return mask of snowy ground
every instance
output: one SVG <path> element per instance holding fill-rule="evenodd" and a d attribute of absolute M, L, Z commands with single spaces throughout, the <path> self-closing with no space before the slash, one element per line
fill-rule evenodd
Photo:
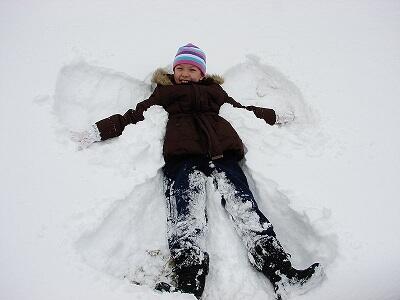
<path fill-rule="evenodd" d="M 244 167 L 261 208 L 270 219 L 297 266 L 304 266 L 316 259 L 326 266 L 327 279 L 318 288 L 303 296 L 294 296 L 290 299 L 400 299 L 400 252 L 398 187 L 400 166 L 400 143 L 397 132 L 400 125 L 400 87 L 397 82 L 400 75 L 400 3 L 396 1 L 222 1 L 214 1 L 211 6 L 201 2 L 161 1 L 5 1 L 0 1 L 0 161 L 1 165 L 0 252 L 0 299 L 195 299 L 189 295 L 164 295 L 130 283 L 130 279 L 150 285 L 163 266 L 167 255 L 160 171 L 163 128 L 167 113 L 157 107 L 150 109 L 144 122 L 128 127 L 120 138 L 79 151 L 69 139 L 67 130 L 79 130 L 105 116 L 122 112 L 150 94 L 149 76 L 155 68 L 169 64 L 178 46 L 188 42 L 196 43 L 207 52 L 209 72 L 223 74 L 226 80 L 224 87 L 239 102 L 296 111 L 297 121 L 287 127 L 270 127 L 247 112 L 224 106 L 220 112 L 237 130 L 248 148 Z M 211 184 L 208 188 L 208 209 L 210 220 L 209 249 L 212 264 L 203 299 L 272 299 L 272 291 L 264 277 L 252 269 Z"/>

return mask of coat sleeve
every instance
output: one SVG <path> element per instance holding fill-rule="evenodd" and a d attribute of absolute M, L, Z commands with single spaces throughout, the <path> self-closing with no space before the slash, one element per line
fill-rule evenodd
<path fill-rule="evenodd" d="M 154 105 L 162 105 L 163 96 L 160 87 L 156 87 L 156 88 L 152 94 L 149 98 L 137 104 L 135 109 L 129 109 L 124 115 L 116 114 L 109 117 L 101 120 L 95 123 L 100 133 L 101 141 L 116 137 L 121 135 L 125 127 L 129 124 L 135 124 L 140 121 L 144 120 L 143 112 L 149 108 Z"/>
<path fill-rule="evenodd" d="M 253 112 L 257 118 L 263 119 L 267 124 L 274 125 L 276 122 L 276 114 L 274 110 L 272 109 L 253 106 L 245 106 L 236 101 L 225 92 L 221 86 L 221 90 L 223 94 L 224 99 L 224 103 L 228 103 L 237 108 L 243 108 Z"/>

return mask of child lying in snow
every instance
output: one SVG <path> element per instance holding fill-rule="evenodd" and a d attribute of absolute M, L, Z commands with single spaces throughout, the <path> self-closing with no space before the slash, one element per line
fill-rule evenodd
<path fill-rule="evenodd" d="M 243 106 L 227 95 L 220 85 L 223 79 L 219 77 L 206 75 L 206 58 L 204 52 L 192 43 L 179 48 L 173 63 L 173 75 L 161 70 L 154 72 L 153 81 L 158 84 L 150 98 L 139 103 L 135 109 L 130 109 L 123 115 L 117 114 L 98 122 L 88 131 L 74 135 L 73 139 L 85 147 L 96 141 L 104 140 L 121 135 L 126 125 L 136 123 L 144 119 L 143 112 L 153 105 L 161 105 L 168 113 L 168 118 L 163 149 L 165 164 L 163 168 L 168 215 L 167 220 L 168 244 L 174 265 L 173 270 L 176 279 L 175 286 L 164 283 L 157 284 L 156 289 L 164 291 L 178 291 L 194 294 L 198 299 L 202 295 L 209 266 L 209 257 L 206 251 L 205 240 L 207 228 L 205 180 L 203 174 L 213 177 L 216 187 L 222 196 L 222 204 L 229 214 L 235 228 L 247 249 L 250 260 L 256 269 L 266 275 L 273 285 L 278 299 L 288 286 L 303 288 L 323 278 L 323 269 L 317 262 L 302 271 L 293 268 L 289 259 L 290 255 L 285 252 L 277 238 L 272 225 L 259 209 L 250 189 L 246 177 L 238 163 L 244 156 L 244 146 L 238 135 L 229 122 L 219 115 L 219 109 L 225 103 L 252 111 L 256 117 L 263 119 L 270 125 L 286 123 L 294 119 L 294 114 L 277 115 L 274 110 L 252 106 Z"/>

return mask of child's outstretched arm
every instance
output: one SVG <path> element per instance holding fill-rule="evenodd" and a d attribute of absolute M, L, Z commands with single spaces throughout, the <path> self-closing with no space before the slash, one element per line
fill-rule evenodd
<path fill-rule="evenodd" d="M 162 88 L 157 87 L 149 98 L 137 104 L 136 109 L 129 109 L 124 115 L 116 114 L 96 122 L 90 129 L 83 132 L 71 132 L 71 139 L 79 144 L 79 149 L 83 149 L 89 147 L 92 143 L 105 140 L 116 137 L 121 135 L 125 127 L 129 124 L 135 124 L 140 121 L 144 120 L 143 112 L 153 105 L 162 105 L 163 96 Z"/>
<path fill-rule="evenodd" d="M 282 125 L 290 122 L 294 120 L 295 116 L 293 112 L 278 113 L 273 109 L 254 106 L 245 106 L 241 104 L 228 95 L 221 87 L 222 90 L 225 97 L 225 102 L 230 104 L 235 107 L 239 108 L 243 108 L 252 111 L 258 119 L 259 118 L 265 120 L 265 122 L 271 125 Z"/>
<path fill-rule="evenodd" d="M 129 124 L 135 124 L 140 121 L 144 120 L 143 113 L 150 107 L 154 105 L 162 105 L 164 98 L 162 91 L 162 87 L 157 87 L 152 94 L 148 99 L 138 103 L 135 109 L 129 109 L 124 115 L 116 114 L 109 117 L 101 120 L 95 123 L 95 125 L 99 131 L 101 139 L 101 141 L 116 137 L 121 135 L 125 127 Z"/>

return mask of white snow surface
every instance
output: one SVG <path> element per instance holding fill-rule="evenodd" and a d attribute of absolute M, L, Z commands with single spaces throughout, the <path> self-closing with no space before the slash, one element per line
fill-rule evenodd
<path fill-rule="evenodd" d="M 96 121 L 115 113 L 123 113 L 151 94 L 150 76 L 157 67 L 169 66 L 178 47 L 189 42 L 197 44 L 206 51 L 208 72 L 220 74 L 225 78 L 224 89 L 241 104 L 274 108 L 277 112 L 294 111 L 296 120 L 285 126 L 269 126 L 248 111 L 224 105 L 219 113 L 234 126 L 248 149 L 242 164 L 260 208 L 273 224 L 281 242 L 292 256 L 293 264 L 301 269 L 316 261 L 323 263 L 327 277 L 321 284 L 304 295 L 289 295 L 289 299 L 335 299 L 400 300 L 400 268 L 399 201 L 400 141 L 398 137 L 400 100 L 400 1 L 257 1 L 249 2 L 218 0 L 209 5 L 205 2 L 159 1 L 0 1 L 0 167 L 0 299 L 121 299 L 196 299 L 188 294 L 161 294 L 150 288 L 169 273 L 165 204 L 162 185 L 162 145 L 167 113 L 159 106 L 146 111 L 144 121 L 126 128 L 122 136 L 79 151 L 70 138 L 70 131 L 84 130 Z M 210 268 L 203 299 L 273 299 L 272 286 L 249 263 L 245 249 L 220 203 L 220 197 L 210 179 L 206 179 L 209 228 L 206 244 L 210 257 Z"/>

